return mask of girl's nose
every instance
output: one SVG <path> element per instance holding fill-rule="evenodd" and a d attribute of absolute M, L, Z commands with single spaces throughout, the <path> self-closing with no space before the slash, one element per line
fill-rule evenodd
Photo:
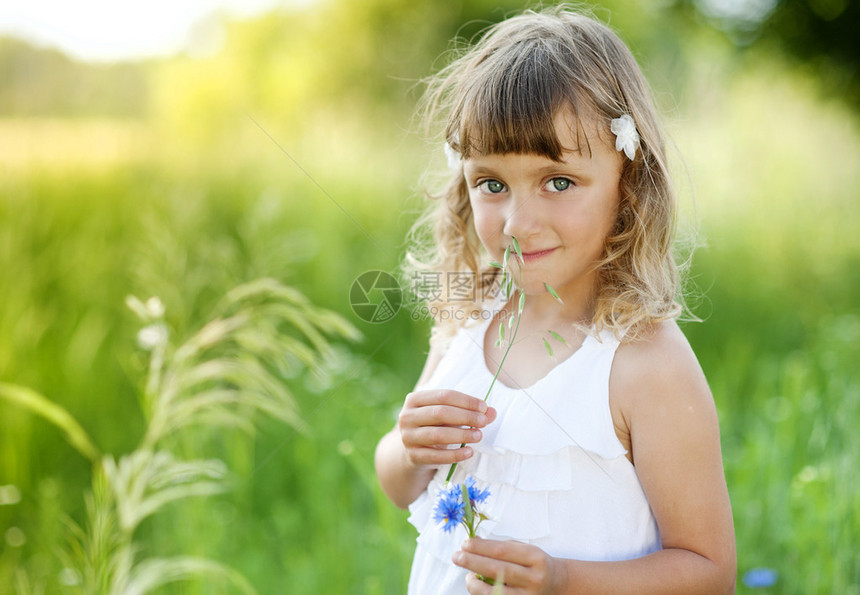
<path fill-rule="evenodd" d="M 537 200 L 535 196 L 525 195 L 511 200 L 505 216 L 505 223 L 503 231 L 507 236 L 513 236 L 523 239 L 536 234 L 540 230 L 540 225 Z"/>

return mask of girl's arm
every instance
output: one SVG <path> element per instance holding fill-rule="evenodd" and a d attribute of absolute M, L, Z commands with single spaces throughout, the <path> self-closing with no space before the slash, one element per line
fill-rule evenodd
<path fill-rule="evenodd" d="M 382 490 L 394 504 L 400 508 L 407 508 L 421 493 L 429 483 L 435 473 L 434 469 L 427 467 L 422 468 L 411 464 L 408 460 L 405 449 L 401 441 L 399 428 L 395 426 L 392 430 L 385 434 L 378 443 L 375 455 L 375 464 L 377 476 Z"/>
<path fill-rule="evenodd" d="M 732 593 L 736 578 L 736 558 L 733 522 L 721 459 L 717 415 L 709 389 L 694 354 L 675 323 L 663 323 L 649 340 L 620 346 L 616 355 L 610 380 L 610 400 L 623 419 L 614 421 L 629 431 L 633 462 L 659 526 L 663 549 L 640 559 L 616 562 L 589 562 L 551 558 L 535 547 L 515 542 L 470 539 L 454 557 L 455 563 L 482 575 L 494 577 L 504 571 L 504 582 L 530 593 Z M 491 593 L 491 588 L 470 574 L 467 582 L 471 593 Z"/>
<path fill-rule="evenodd" d="M 415 500 L 427 486 L 440 465 L 447 465 L 464 460 L 472 456 L 472 449 L 467 446 L 459 448 L 459 444 L 478 442 L 481 438 L 480 428 L 493 421 L 496 412 L 480 399 L 456 391 L 444 390 L 414 391 L 407 396 L 395 427 L 381 438 L 376 450 L 375 465 L 381 488 L 397 507 L 405 508 Z M 418 383 L 418 387 L 429 379 L 442 356 L 441 350 L 433 345 Z M 455 444 L 458 448 L 448 448 Z"/>

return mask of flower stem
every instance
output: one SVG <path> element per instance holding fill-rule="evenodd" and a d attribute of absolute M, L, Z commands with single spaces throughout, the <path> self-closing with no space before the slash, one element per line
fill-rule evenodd
<path fill-rule="evenodd" d="M 464 506 L 464 517 L 463 521 L 468 533 L 471 538 L 475 537 L 475 525 L 474 520 L 475 516 L 469 496 L 468 488 L 465 482 L 460 484 L 460 489 Z"/>
<path fill-rule="evenodd" d="M 520 324 L 520 321 L 525 295 L 522 289 L 518 290 L 519 298 L 519 305 L 516 316 L 516 323 L 498 367 L 489 386 L 483 399 L 486 402 L 492 390 L 501 371 L 505 361 L 515 341 Z M 451 479 L 457 467 L 457 463 L 453 463 L 450 468 L 445 480 L 446 485 Z M 467 445 L 463 443 L 460 446 L 461 449 Z M 504 324 L 501 320 L 499 324 Z M 512 314 L 513 316 L 513 307 Z"/>

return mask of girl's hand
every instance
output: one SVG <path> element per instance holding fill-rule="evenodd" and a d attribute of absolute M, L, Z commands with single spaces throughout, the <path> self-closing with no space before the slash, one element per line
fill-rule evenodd
<path fill-rule="evenodd" d="M 453 555 L 453 563 L 470 571 L 467 577 L 466 586 L 471 595 L 491 595 L 493 586 L 481 580 L 477 575 L 493 579 L 503 578 L 505 594 L 539 594 L 558 593 L 563 582 L 563 566 L 539 548 L 516 541 L 502 541 L 474 538 L 466 540 L 461 550 Z"/>
<path fill-rule="evenodd" d="M 415 466 L 432 466 L 450 464 L 468 459 L 473 453 L 472 448 L 459 445 L 480 442 L 482 434 L 479 429 L 492 422 L 496 416 L 496 411 L 480 399 L 452 390 L 426 390 L 409 393 L 398 418 L 399 432 L 409 463 Z M 452 450 L 451 445 L 458 446 Z"/>

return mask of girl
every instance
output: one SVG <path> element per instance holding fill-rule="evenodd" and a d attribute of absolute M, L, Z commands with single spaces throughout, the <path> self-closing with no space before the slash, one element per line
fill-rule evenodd
<path fill-rule="evenodd" d="M 676 269 L 671 253 L 674 197 L 665 160 L 663 135 L 644 79 L 628 48 L 606 27 L 589 18 L 559 8 L 516 16 L 490 29 L 482 41 L 438 75 L 428 92 L 428 114 L 447 118 L 445 133 L 455 172 L 435 212 L 435 260 L 426 264 L 438 273 L 471 274 L 475 300 L 463 301 L 462 286 L 433 303 L 439 317 L 427 362 L 415 391 L 407 396 L 395 427 L 379 441 L 375 463 L 381 487 L 396 505 L 409 508 L 419 536 L 409 584 L 410 593 L 490 593 L 493 588 L 477 576 L 504 580 L 506 593 L 689 593 L 733 591 L 736 575 L 733 523 L 722 467 L 716 411 L 701 368 L 674 320 L 682 310 L 676 298 Z M 463 541 L 464 533 L 442 531 L 434 520 L 434 503 L 452 464 L 457 464 L 454 483 L 470 476 L 491 493 L 485 504 L 485 537 Z M 509 273 L 526 296 L 518 333 L 486 403 L 482 399 L 508 346 L 494 341 L 519 305 L 488 297 L 504 252 L 517 239 L 522 255 L 508 258 Z M 564 337 L 549 358 L 543 345 L 550 329 Z"/>

